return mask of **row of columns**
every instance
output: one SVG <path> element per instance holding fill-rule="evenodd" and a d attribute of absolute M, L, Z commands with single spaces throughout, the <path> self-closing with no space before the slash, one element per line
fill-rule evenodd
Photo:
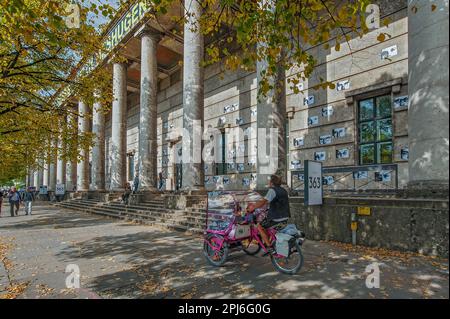
<path fill-rule="evenodd" d="M 204 70 L 201 64 L 204 57 L 204 42 L 203 35 L 199 27 L 199 20 L 203 10 L 200 2 L 195 0 L 185 0 L 185 8 L 187 20 L 184 26 L 183 100 L 183 127 L 189 136 L 183 138 L 183 154 L 189 154 L 189 159 L 198 159 L 203 149 L 203 142 L 201 138 L 194 140 L 199 133 L 196 129 L 204 126 Z M 162 35 L 158 32 L 145 26 L 136 34 L 141 40 L 141 63 L 138 173 L 140 190 L 155 190 L 157 182 L 157 84 L 158 80 L 157 57 L 157 47 Z M 116 191 L 124 189 L 126 181 L 126 132 L 127 110 L 127 65 L 123 63 L 114 63 L 113 70 L 112 134 L 109 156 L 111 182 L 110 190 Z M 44 164 L 42 183 L 54 190 L 56 183 L 66 183 L 66 188 L 72 191 L 74 182 L 78 191 L 86 191 L 90 190 L 89 179 L 89 148 L 83 148 L 79 162 L 68 163 L 67 175 L 65 162 L 60 159 Z M 92 190 L 105 190 L 105 120 L 100 106 L 97 102 L 93 107 L 93 122 L 92 129 L 95 136 L 95 142 L 92 151 Z M 258 112 L 258 123 L 264 123 L 268 128 L 275 127 L 281 128 L 278 141 L 283 155 L 279 162 L 285 167 L 284 126 L 277 125 L 284 120 L 285 105 L 278 97 L 271 102 L 263 102 L 258 108 L 269 112 Z M 182 164 L 182 188 L 186 190 L 199 190 L 204 188 L 204 174 L 203 163 L 201 159 Z M 89 131 L 89 108 L 83 100 L 78 103 L 78 132 L 82 135 Z M 258 64 L 258 73 L 267 65 L 263 62 Z"/>
<path fill-rule="evenodd" d="M 441 187 L 448 182 L 448 134 L 448 120 L 448 41 L 448 8 L 431 13 L 426 12 L 428 0 L 423 3 L 414 0 L 409 7 L 409 94 L 410 98 L 409 121 L 410 155 L 409 164 L 410 185 L 422 187 L 428 181 Z M 141 190 L 153 190 L 157 182 L 157 84 L 158 76 L 156 52 L 158 43 L 161 38 L 160 34 L 149 28 L 145 27 L 137 34 L 141 40 L 141 64 L 138 171 Z M 202 11 L 200 3 L 194 0 L 186 0 L 185 8 L 190 11 L 184 29 L 183 98 L 183 127 L 192 136 L 197 135 L 194 131 L 196 121 L 203 127 L 204 79 L 204 72 L 201 64 L 204 52 L 204 41 L 200 29 L 196 26 Z M 123 190 L 126 179 L 127 67 L 125 63 L 114 63 L 113 70 L 112 136 L 109 153 L 111 181 L 110 190 Z M 284 139 L 284 121 L 286 112 L 285 97 L 275 92 L 269 92 L 269 100 L 258 101 L 258 124 L 266 128 L 279 128 L 278 141 L 279 169 L 286 171 L 286 147 Z M 93 132 L 96 136 L 92 154 L 92 190 L 105 190 L 105 120 L 99 103 L 93 106 Z M 77 163 L 72 162 L 68 165 L 67 184 L 76 182 L 78 191 L 89 191 L 89 149 L 82 149 L 82 160 Z M 66 175 L 64 162 L 60 160 L 44 164 L 43 172 L 34 176 L 34 182 L 52 186 L 64 182 Z M 202 163 L 183 163 L 183 188 L 188 190 L 201 189 L 204 184 L 204 172 Z M 89 131 L 88 106 L 80 100 L 78 107 L 79 114 L 78 127 L 80 133 L 85 133 Z M 193 159 L 196 155 L 196 149 L 192 143 L 183 143 L 183 153 L 187 152 Z M 268 65 L 264 60 L 257 63 L 257 75 Z M 284 83 L 282 69 L 272 82 Z M 267 177 L 261 174 L 262 179 L 258 179 L 258 187 L 263 188 Z M 422 10 L 417 14 L 411 9 L 413 5 L 421 6 Z M 434 64 L 422 63 L 424 55 L 427 61 L 440 61 Z M 443 63 L 447 68 L 440 68 Z"/>

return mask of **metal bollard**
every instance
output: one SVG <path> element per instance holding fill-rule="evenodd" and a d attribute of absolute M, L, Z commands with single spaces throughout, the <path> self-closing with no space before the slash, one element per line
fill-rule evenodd
<path fill-rule="evenodd" d="M 357 216 L 356 212 L 352 212 L 351 217 L 351 221 L 352 239 L 352 245 L 356 245 L 356 241 L 357 223 Z"/>

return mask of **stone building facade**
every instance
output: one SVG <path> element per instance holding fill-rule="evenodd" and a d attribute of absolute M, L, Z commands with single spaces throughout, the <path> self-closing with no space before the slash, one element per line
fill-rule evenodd
<path fill-rule="evenodd" d="M 334 47 L 332 38 L 329 50 L 322 44 L 307 49 L 318 60 L 313 76 L 297 85 L 301 93 L 295 94 L 288 83 L 282 101 L 278 101 L 276 114 L 257 98 L 258 65 L 255 72 L 227 72 L 220 63 L 202 69 L 197 62 L 203 55 L 204 45 L 202 36 L 185 27 L 185 38 L 168 33 L 162 33 L 150 22 L 137 24 L 121 40 L 125 47 L 121 52 L 129 62 L 112 66 L 114 89 L 112 111 L 102 121 L 94 114 L 97 125 L 89 125 L 80 120 L 80 130 L 94 128 L 100 137 L 85 162 L 78 163 L 78 190 L 119 190 L 138 173 L 144 190 L 158 187 L 160 172 L 163 177 L 163 189 L 169 191 L 200 188 L 238 190 L 264 187 L 265 177 L 258 173 L 258 155 L 257 128 L 264 119 L 283 116 L 285 124 L 280 126 L 287 156 L 283 157 L 286 183 L 294 190 L 303 190 L 304 160 L 317 160 L 323 163 L 324 189 L 332 191 L 385 190 L 405 189 L 411 185 L 448 185 L 448 93 L 440 88 L 448 87 L 448 0 L 432 12 L 431 1 L 378 1 L 382 21 L 389 18 L 390 24 L 372 30 L 362 38 L 354 37 L 338 51 Z M 205 128 L 217 129 L 218 134 L 209 137 L 224 163 L 206 163 L 191 166 L 179 163 L 183 153 L 183 128 L 191 129 L 194 120 L 202 121 Z M 227 134 L 237 126 L 245 133 L 245 139 L 237 144 L 227 140 Z M 430 79 L 421 78 L 413 71 L 423 57 L 428 57 L 426 74 Z M 75 166 L 72 162 L 66 169 L 67 189 L 72 190 Z M 313 90 L 320 77 L 335 84 L 336 88 Z M 423 91 L 439 93 L 439 98 L 420 101 Z M 421 119 L 429 126 L 435 121 L 439 121 L 438 132 L 421 125 Z M 53 180 L 48 175 L 57 170 L 53 167 L 44 172 L 43 180 Z M 383 43 L 376 39 L 381 32 L 389 35 Z M 285 74 L 286 80 L 300 70 L 293 69 Z M 420 107 L 434 102 L 427 111 Z M 418 13 L 412 13 L 412 6 L 418 6 Z M 426 162 L 427 156 L 433 157 L 434 163 Z M 233 163 L 239 153 L 240 161 Z M 411 131 L 414 137 L 411 150 Z M 85 110 L 80 101 L 80 112 Z M 439 65 L 432 63 L 438 58 Z"/>

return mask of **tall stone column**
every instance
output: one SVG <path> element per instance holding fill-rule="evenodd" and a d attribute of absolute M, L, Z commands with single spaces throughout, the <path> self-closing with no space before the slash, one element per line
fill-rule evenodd
<path fill-rule="evenodd" d="M 51 147 L 51 151 L 50 149 L 51 155 L 49 169 L 49 190 L 54 191 L 55 191 L 56 187 L 57 177 L 57 149 L 57 144 L 53 141 L 52 140 Z"/>
<path fill-rule="evenodd" d="M 413 194 L 424 195 L 436 192 L 448 198 L 449 178 L 449 74 L 449 12 L 448 1 L 412 0 L 408 2 L 408 13 L 409 79 L 408 83 L 409 99 L 408 124 L 409 144 L 409 182 L 408 187 Z M 437 5 L 436 10 L 432 11 L 432 5 Z"/>
<path fill-rule="evenodd" d="M 28 167 L 27 172 L 25 178 L 25 187 L 27 188 L 31 186 L 32 186 L 31 183 L 31 171 Z"/>
<path fill-rule="evenodd" d="M 64 159 L 62 159 L 64 147 L 60 138 L 58 141 L 58 150 L 57 169 L 57 184 L 65 184 L 66 180 L 66 163 Z"/>
<path fill-rule="evenodd" d="M 44 185 L 44 168 L 41 166 L 40 166 L 38 170 L 38 182 L 36 186 L 38 188 L 43 185 Z M 43 164 L 40 160 L 40 165 L 43 165 Z"/>
<path fill-rule="evenodd" d="M 66 164 L 66 191 L 73 191 L 77 184 L 77 159 L 74 157 L 69 160 Z M 77 145 L 76 137 L 78 132 L 78 121 L 77 117 L 75 110 L 69 110 L 69 113 L 67 117 L 67 125 L 73 140 L 74 140 L 72 146 Z M 65 147 L 69 147 L 66 144 Z M 65 150 L 69 152 L 69 149 Z"/>
<path fill-rule="evenodd" d="M 139 181 L 139 190 L 156 190 L 157 178 L 157 95 L 158 81 L 157 58 L 156 54 L 157 50 L 157 45 L 161 38 L 159 32 L 149 29 L 145 29 L 138 34 L 141 38 L 141 68 L 140 91 L 140 109 L 138 167 Z"/>
<path fill-rule="evenodd" d="M 256 164 L 257 172 L 256 189 L 266 189 L 270 175 L 275 174 L 279 175 L 282 179 L 285 185 L 287 181 L 287 176 L 286 153 L 287 149 L 286 142 L 286 130 L 285 125 L 287 120 L 286 105 L 285 70 L 281 66 L 277 66 L 275 73 L 270 75 L 266 79 L 273 88 L 268 91 L 264 97 L 260 96 L 257 103 L 257 152 Z M 257 78 L 258 88 L 260 87 L 262 79 L 262 72 L 268 70 L 268 61 L 265 59 L 257 62 Z M 274 10 L 274 4 L 272 0 L 259 0 L 261 5 L 269 4 L 266 10 Z M 258 49 L 263 49 L 267 44 L 263 42 L 258 43 Z M 286 54 L 283 50 L 280 54 Z"/>
<path fill-rule="evenodd" d="M 43 166 L 43 185 L 48 187 L 49 185 L 49 174 L 50 170 L 49 168 L 49 164 L 47 160 L 45 160 L 45 162 Z"/>
<path fill-rule="evenodd" d="M 33 186 L 37 188 L 35 189 L 39 189 L 39 169 L 35 169 L 37 170 L 34 170 L 33 175 Z"/>
<path fill-rule="evenodd" d="M 204 70 L 201 64 L 204 54 L 204 39 L 199 27 L 199 19 L 202 13 L 202 8 L 198 0 L 185 0 L 185 9 L 188 17 L 184 27 L 184 47 L 183 80 L 183 119 L 184 135 L 182 140 L 183 145 L 182 190 L 200 190 L 204 188 L 204 173 L 202 156 L 201 155 L 203 147 L 202 135 L 204 122 Z"/>
<path fill-rule="evenodd" d="M 38 177 L 38 181 L 37 186 L 38 188 L 43 185 L 44 185 L 44 163 L 42 159 L 39 160 Z"/>
<path fill-rule="evenodd" d="M 77 164 L 77 191 L 89 191 L 89 147 L 82 147 L 80 154 L 81 158 Z M 78 107 L 78 129 L 79 135 L 83 135 L 89 131 L 89 107 L 85 102 L 80 100 Z"/>
<path fill-rule="evenodd" d="M 285 126 L 287 119 L 286 109 L 285 82 L 285 70 L 279 66 L 276 74 L 268 79 L 271 85 L 275 88 L 268 91 L 265 96 L 258 97 L 257 108 L 257 139 L 256 164 L 257 172 L 256 189 L 266 189 L 270 175 L 275 174 L 279 175 L 286 184 L 287 169 L 286 164 L 286 130 Z M 267 69 L 267 61 L 263 60 L 257 62 L 257 78 L 258 86 L 262 79 L 261 72 Z"/>
<path fill-rule="evenodd" d="M 95 135 L 94 145 L 92 151 L 92 189 L 99 191 L 105 191 L 105 114 L 104 114 L 100 103 L 96 102 L 93 106 L 93 132 Z"/>
<path fill-rule="evenodd" d="M 75 187 L 76 189 L 77 183 L 77 164 L 78 164 L 76 160 L 71 160 L 70 162 L 66 163 L 66 190 L 69 191 L 73 191 Z"/>
<path fill-rule="evenodd" d="M 113 67 L 113 92 L 112 115 L 112 131 L 110 156 L 111 178 L 111 182 L 110 186 L 111 190 L 120 191 L 124 189 L 126 178 L 126 125 L 127 103 L 127 97 L 126 78 L 127 66 L 123 63 L 115 63 Z"/>

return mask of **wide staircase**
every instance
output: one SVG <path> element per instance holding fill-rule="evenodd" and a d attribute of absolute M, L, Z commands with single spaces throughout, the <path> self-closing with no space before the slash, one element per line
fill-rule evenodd
<path fill-rule="evenodd" d="M 135 204 L 125 205 L 118 199 L 107 202 L 103 202 L 95 199 L 83 199 L 77 198 L 57 203 L 56 205 L 60 207 L 73 209 L 95 214 L 106 216 L 149 225 L 162 227 L 168 229 L 187 232 L 198 233 L 203 233 L 206 221 L 206 200 L 197 200 L 191 203 L 191 207 L 184 209 L 171 209 L 167 208 L 165 196 L 161 195 L 151 200 Z"/>

